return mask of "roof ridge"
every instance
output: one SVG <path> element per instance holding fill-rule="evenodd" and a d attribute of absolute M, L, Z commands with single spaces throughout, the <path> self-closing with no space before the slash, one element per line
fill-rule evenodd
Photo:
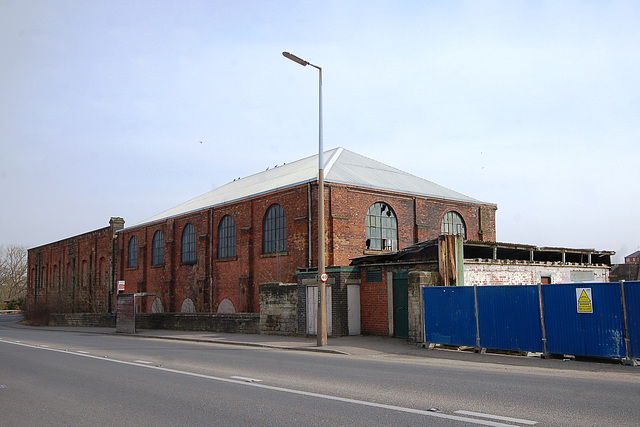
<path fill-rule="evenodd" d="M 334 183 L 387 191 L 392 191 L 456 201 L 487 204 L 441 185 L 384 163 L 341 147 L 324 151 L 325 181 Z M 134 225 L 133 227 L 200 210 L 238 201 L 301 184 L 315 182 L 318 178 L 318 161 L 319 153 L 234 180 L 171 208 L 163 211 Z"/>
<path fill-rule="evenodd" d="M 325 172 L 325 175 L 329 173 L 334 164 L 336 163 L 338 159 L 345 150 L 343 147 L 338 147 L 334 149 L 329 151 L 335 151 L 334 152 L 330 157 L 328 162 L 325 162 L 324 168 Z"/>

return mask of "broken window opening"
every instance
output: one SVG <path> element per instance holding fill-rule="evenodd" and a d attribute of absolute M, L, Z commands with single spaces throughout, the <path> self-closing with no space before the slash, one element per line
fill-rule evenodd
<path fill-rule="evenodd" d="M 395 214 L 389 205 L 381 202 L 377 202 L 370 207 L 366 215 L 366 248 L 370 250 L 393 251 L 397 250 L 397 220 Z"/>
<path fill-rule="evenodd" d="M 446 213 L 442 221 L 441 230 L 441 234 L 446 235 L 454 235 L 463 237 L 463 239 L 466 239 L 466 229 L 462 218 L 457 212 L 451 211 Z"/>

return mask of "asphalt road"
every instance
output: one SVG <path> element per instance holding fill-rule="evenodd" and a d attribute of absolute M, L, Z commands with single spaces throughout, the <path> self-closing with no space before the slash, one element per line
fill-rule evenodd
<path fill-rule="evenodd" d="M 507 425 L 638 426 L 640 422 L 640 367 L 619 367 L 615 369 L 557 369 L 489 363 L 485 364 L 443 359 L 406 357 L 390 358 L 352 356 L 173 341 L 116 335 L 106 335 L 12 328 L 8 317 L 0 318 L 0 424 L 9 426 L 106 425 L 418 425 Z"/>

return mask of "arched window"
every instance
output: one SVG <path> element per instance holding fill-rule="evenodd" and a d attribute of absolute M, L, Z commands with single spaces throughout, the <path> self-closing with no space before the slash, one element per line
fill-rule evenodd
<path fill-rule="evenodd" d="M 442 221 L 441 230 L 441 234 L 446 235 L 454 235 L 461 236 L 466 240 L 466 232 L 464 222 L 461 216 L 455 212 L 451 211 L 446 213 Z"/>
<path fill-rule="evenodd" d="M 388 204 L 381 202 L 377 202 L 370 207 L 366 215 L 366 248 L 372 250 L 397 250 L 398 245 L 397 240 L 397 220 L 394 212 Z"/>
<path fill-rule="evenodd" d="M 164 265 L 164 240 L 163 233 L 158 230 L 154 235 L 153 239 L 152 248 L 152 265 L 156 266 L 157 265 Z"/>
<path fill-rule="evenodd" d="M 127 268 L 138 268 L 138 241 L 136 236 L 132 236 L 129 242 L 128 249 L 128 257 Z"/>
<path fill-rule="evenodd" d="M 263 245 L 263 254 L 277 253 L 286 251 L 286 220 L 283 208 L 278 204 L 274 204 L 267 211 L 264 222 Z"/>
<path fill-rule="evenodd" d="M 189 223 L 185 226 L 182 236 L 181 259 L 182 263 L 192 264 L 196 262 L 196 236 L 194 226 Z"/>
<path fill-rule="evenodd" d="M 218 230 L 218 259 L 233 258 L 236 256 L 236 234 L 235 223 L 232 217 L 228 215 L 225 215 L 220 222 Z"/>

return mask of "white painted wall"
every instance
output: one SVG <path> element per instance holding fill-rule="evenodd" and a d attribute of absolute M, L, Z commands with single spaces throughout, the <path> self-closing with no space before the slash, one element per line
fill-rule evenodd
<path fill-rule="evenodd" d="M 608 282 L 610 268 L 606 266 L 585 266 L 580 264 L 566 263 L 514 261 L 508 260 L 464 260 L 464 284 L 469 286 L 478 285 L 534 285 L 540 283 L 542 276 L 551 276 L 551 284 L 558 283 L 573 283 L 582 281 L 603 282 Z M 587 279 L 593 277 L 592 281 Z"/>

